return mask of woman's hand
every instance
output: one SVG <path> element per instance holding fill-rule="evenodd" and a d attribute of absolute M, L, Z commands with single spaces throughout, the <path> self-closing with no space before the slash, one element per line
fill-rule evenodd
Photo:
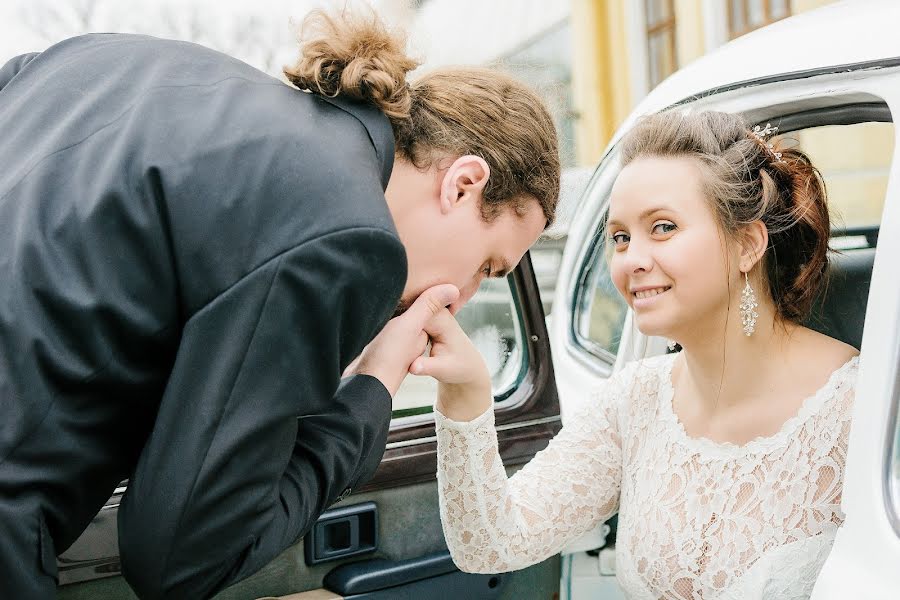
<path fill-rule="evenodd" d="M 428 336 L 424 329 L 429 321 L 442 311 L 447 312 L 446 306 L 455 301 L 459 295 L 459 291 L 454 285 L 442 284 L 430 288 L 423 292 L 403 314 L 390 320 L 376 337 L 366 346 L 361 355 L 346 368 L 343 375 L 365 374 L 375 377 L 381 381 L 392 397 L 396 394 L 403 380 L 409 371 L 411 363 L 425 351 L 428 340 Z"/>
<path fill-rule="evenodd" d="M 490 375 L 483 358 L 448 309 L 442 309 L 429 321 L 425 324 L 424 329 L 432 343 L 430 355 L 416 358 L 410 367 L 410 373 L 430 376 L 440 381 L 436 409 L 453 421 L 469 421 L 483 414 L 493 403 Z"/>

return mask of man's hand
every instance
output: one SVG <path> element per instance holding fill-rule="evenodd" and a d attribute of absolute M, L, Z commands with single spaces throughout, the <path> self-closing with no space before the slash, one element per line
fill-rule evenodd
<path fill-rule="evenodd" d="M 454 285 L 442 284 L 430 288 L 421 294 L 405 313 L 390 320 L 380 333 L 373 339 L 358 358 L 345 370 L 344 375 L 365 374 L 378 378 L 393 397 L 407 374 L 413 361 L 423 354 L 428 342 L 428 335 L 425 330 L 426 325 L 441 311 L 449 313 L 445 308 L 459 297 L 459 291 Z"/>
<path fill-rule="evenodd" d="M 492 405 L 493 401 L 490 376 L 483 357 L 465 333 L 449 310 L 441 309 L 423 328 L 432 341 L 430 356 L 421 356 L 415 359 L 410 367 L 410 373 L 431 376 L 439 381 L 438 399 L 436 405 L 437 410 L 454 421 L 469 421 L 479 416 Z"/>

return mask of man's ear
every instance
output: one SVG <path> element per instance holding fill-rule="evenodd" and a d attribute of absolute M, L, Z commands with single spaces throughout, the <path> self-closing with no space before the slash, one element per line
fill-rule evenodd
<path fill-rule="evenodd" d="M 490 169 L 485 160 L 480 157 L 472 155 L 465 155 L 458 158 L 450 165 L 443 178 L 440 188 L 440 194 L 441 212 L 445 214 L 461 203 L 480 198 L 490 176 Z"/>
<path fill-rule="evenodd" d="M 768 229 L 762 221 L 758 220 L 747 225 L 742 233 L 741 241 L 740 269 L 741 273 L 750 271 L 762 258 L 768 246 Z"/>

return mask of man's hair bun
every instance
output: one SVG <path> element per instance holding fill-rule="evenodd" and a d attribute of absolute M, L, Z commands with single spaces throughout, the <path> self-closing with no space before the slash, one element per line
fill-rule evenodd
<path fill-rule="evenodd" d="M 284 68 L 284 73 L 288 80 L 298 88 L 329 97 L 341 95 L 373 103 L 393 121 L 409 118 L 411 99 L 405 75 L 419 64 L 408 56 L 405 51 L 405 36 L 389 31 L 374 13 L 367 17 L 345 11 L 338 16 L 332 16 L 321 10 L 314 10 L 304 19 L 301 28 L 301 41 L 300 56 L 295 65 Z"/>

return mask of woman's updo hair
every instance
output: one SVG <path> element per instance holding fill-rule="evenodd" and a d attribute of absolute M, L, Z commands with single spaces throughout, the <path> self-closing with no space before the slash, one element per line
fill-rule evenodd
<path fill-rule="evenodd" d="M 731 114 L 711 111 L 695 113 L 669 111 L 643 117 L 621 142 L 623 167 L 641 157 L 686 157 L 695 159 L 703 173 L 703 188 L 723 231 L 734 239 L 739 237 L 745 225 L 758 220 L 767 227 L 770 242 L 760 262 L 765 269 L 768 288 L 780 319 L 799 323 L 807 316 L 827 271 L 830 227 L 824 180 L 806 154 L 797 148 L 769 142 L 757 137 L 741 117 Z"/>
<path fill-rule="evenodd" d="M 394 133 L 397 155 L 425 170 L 441 157 L 471 155 L 482 157 L 490 167 L 491 173 L 483 193 L 482 214 L 487 222 L 499 215 L 503 207 L 510 206 L 521 213 L 532 197 L 538 201 L 549 225 L 554 219 L 559 194 L 560 166 L 556 130 L 549 112 L 540 97 L 519 81 L 497 71 L 472 67 L 436 69 L 409 84 L 406 79 L 407 73 L 419 65 L 405 53 L 405 36 L 388 30 L 374 13 L 366 16 L 346 11 L 334 16 L 317 9 L 305 18 L 301 27 L 300 57 L 295 64 L 284 69 L 286 78 L 299 89 L 327 96 L 342 95 L 375 104 L 390 120 Z"/>

